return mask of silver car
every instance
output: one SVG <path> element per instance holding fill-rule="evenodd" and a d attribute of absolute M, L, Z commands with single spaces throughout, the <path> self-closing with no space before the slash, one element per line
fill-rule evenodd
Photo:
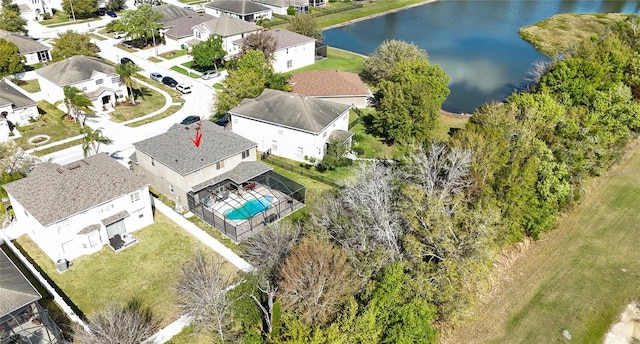
<path fill-rule="evenodd" d="M 158 73 L 155 72 L 150 74 L 150 79 L 154 80 L 158 82 L 162 82 L 162 80 L 163 76 L 159 73 Z"/>
<path fill-rule="evenodd" d="M 220 76 L 220 72 L 212 70 L 211 70 L 204 72 L 201 76 L 201 77 L 203 80 L 207 80 Z"/>

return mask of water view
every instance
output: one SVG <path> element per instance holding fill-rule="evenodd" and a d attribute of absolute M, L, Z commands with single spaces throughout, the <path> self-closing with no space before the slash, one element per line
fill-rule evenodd
<path fill-rule="evenodd" d="M 449 76 L 451 93 L 442 107 L 447 111 L 470 113 L 484 103 L 502 100 L 515 90 L 519 90 L 526 86 L 527 73 L 535 61 L 548 60 L 518 36 L 518 29 L 558 13 L 639 13 L 640 3 L 636 0 L 560 0 L 556 1 L 532 0 L 441 0 L 436 2 L 389 14 L 346 26 L 325 31 L 325 43 L 331 46 L 367 55 L 371 54 L 380 43 L 387 39 L 398 39 L 414 43 L 428 52 L 431 63 L 440 65 Z"/>

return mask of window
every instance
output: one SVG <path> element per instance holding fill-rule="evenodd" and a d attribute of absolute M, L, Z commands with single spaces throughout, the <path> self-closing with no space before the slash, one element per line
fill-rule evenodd
<path fill-rule="evenodd" d="M 286 48 L 286 54 L 290 53 L 289 52 L 289 48 Z"/>
<path fill-rule="evenodd" d="M 242 159 L 244 159 L 250 156 L 250 151 L 248 150 L 244 151 L 242 153 Z"/>
<path fill-rule="evenodd" d="M 155 162 L 153 158 L 151 158 L 151 165 L 154 166 L 155 166 Z"/>
<path fill-rule="evenodd" d="M 131 201 L 133 203 L 140 200 L 140 193 L 138 192 L 136 192 L 130 195 Z"/>
<path fill-rule="evenodd" d="M 222 161 L 218 161 L 216 164 L 216 168 L 219 169 L 223 168 L 224 166 L 224 160 L 220 160 Z"/>
<path fill-rule="evenodd" d="M 272 151 L 277 151 L 277 141 L 273 140 L 272 143 Z"/>
<path fill-rule="evenodd" d="M 120 82 L 120 80 L 119 76 L 114 76 L 116 77 L 112 77 L 111 80 L 112 84 L 116 84 Z"/>
<path fill-rule="evenodd" d="M 195 33 L 196 38 L 200 39 L 201 37 L 201 32 L 198 30 L 196 30 Z"/>
<path fill-rule="evenodd" d="M 292 60 L 288 60 L 287 63 L 287 68 L 292 68 Z"/>
<path fill-rule="evenodd" d="M 86 91 L 89 89 L 85 86 L 83 86 L 82 89 L 82 91 Z"/>
<path fill-rule="evenodd" d="M 327 133 L 326 130 L 323 134 L 323 138 L 326 137 Z"/>
<path fill-rule="evenodd" d="M 102 79 L 97 79 L 96 81 L 96 85 L 98 85 L 102 84 L 104 80 Z"/>
<path fill-rule="evenodd" d="M 174 194 L 172 193 L 174 193 L 174 189 L 173 184 L 172 186 L 170 183 L 169 188 L 170 193 Z"/>

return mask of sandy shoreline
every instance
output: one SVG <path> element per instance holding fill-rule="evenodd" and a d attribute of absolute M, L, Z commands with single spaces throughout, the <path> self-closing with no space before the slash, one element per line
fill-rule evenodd
<path fill-rule="evenodd" d="M 413 4 L 399 8 L 394 9 L 381 12 L 363 17 L 354 19 L 349 21 L 329 26 L 322 28 L 322 32 L 323 31 L 335 28 L 349 25 L 357 22 L 362 21 L 381 16 L 391 13 L 393 13 L 414 7 L 421 6 L 430 3 L 438 1 L 439 0 L 426 0 L 419 3 Z"/>

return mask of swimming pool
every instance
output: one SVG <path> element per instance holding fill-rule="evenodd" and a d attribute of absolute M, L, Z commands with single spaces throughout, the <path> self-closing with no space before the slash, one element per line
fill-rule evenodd
<path fill-rule="evenodd" d="M 224 212 L 224 216 L 228 219 L 233 220 L 241 220 L 248 219 L 253 217 L 257 214 L 265 210 L 269 209 L 272 202 L 273 197 L 269 196 L 266 196 L 246 201 L 240 208 L 234 209 L 230 209 Z"/>

